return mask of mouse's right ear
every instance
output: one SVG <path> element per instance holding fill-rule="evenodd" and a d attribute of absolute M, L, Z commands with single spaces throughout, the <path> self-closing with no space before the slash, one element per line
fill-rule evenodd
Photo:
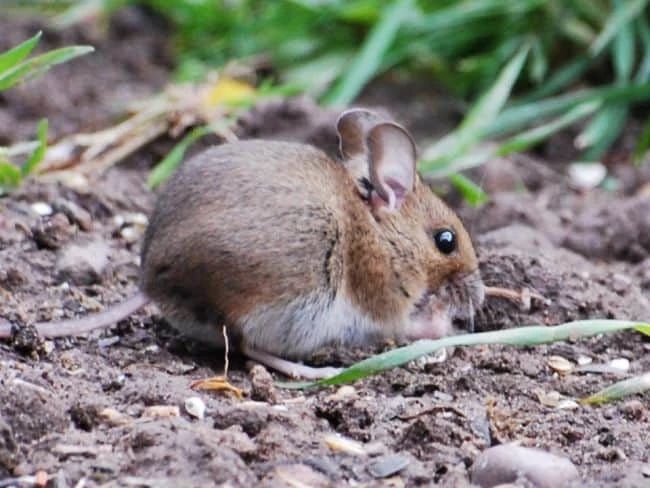
<path fill-rule="evenodd" d="M 394 211 L 400 207 L 409 193 L 413 191 L 415 183 L 416 167 L 416 149 L 414 141 L 404 128 L 392 122 L 386 122 L 375 125 L 368 133 L 366 142 L 369 154 L 370 181 L 378 197 L 371 201 L 374 207 L 384 207 L 389 211 Z"/>
<path fill-rule="evenodd" d="M 336 126 L 339 138 L 339 147 L 341 155 L 345 161 L 367 153 L 366 141 L 366 137 L 371 128 L 384 121 L 376 113 L 363 109 L 351 109 L 342 113 L 337 120 Z"/>

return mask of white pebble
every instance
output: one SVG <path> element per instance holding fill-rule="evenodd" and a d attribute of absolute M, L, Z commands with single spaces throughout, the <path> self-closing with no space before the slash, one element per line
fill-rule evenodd
<path fill-rule="evenodd" d="M 618 358 L 610 361 L 608 364 L 611 368 L 619 370 L 623 372 L 627 372 L 629 370 L 630 366 L 630 362 L 628 359 L 624 358 Z"/>
<path fill-rule="evenodd" d="M 593 362 L 592 358 L 584 355 L 582 355 L 578 357 L 577 362 L 580 366 L 584 366 L 589 364 Z"/>
<path fill-rule="evenodd" d="M 48 204 L 44 202 L 33 202 L 35 203 L 31 204 L 31 208 L 34 212 L 40 216 L 48 216 L 52 214 L 53 212 L 53 208 Z"/>
<path fill-rule="evenodd" d="M 134 227 L 130 226 L 123 228 L 120 232 L 120 234 L 125 241 L 129 243 L 133 243 L 133 242 L 137 241 L 142 232 Z"/>
<path fill-rule="evenodd" d="M 201 398 L 197 397 L 190 397 L 185 400 L 184 405 L 185 409 L 189 415 L 195 418 L 203 420 L 206 408 L 205 404 Z"/>
<path fill-rule="evenodd" d="M 606 167 L 602 164 L 598 162 L 592 163 L 578 162 L 570 165 L 568 170 L 569 184 L 576 189 L 585 190 L 590 190 L 597 187 L 604 179 L 607 173 Z"/>

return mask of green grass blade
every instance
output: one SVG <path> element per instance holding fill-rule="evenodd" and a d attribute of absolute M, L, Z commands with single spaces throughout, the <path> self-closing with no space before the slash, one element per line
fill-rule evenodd
<path fill-rule="evenodd" d="M 637 164 L 641 164 L 645 155 L 650 149 L 650 116 L 646 121 L 639 137 L 637 141 L 636 146 L 634 150 L 634 159 Z"/>
<path fill-rule="evenodd" d="M 34 151 L 32 152 L 27 161 L 21 168 L 21 175 L 23 178 L 31 174 L 42 160 L 45 154 L 47 147 L 47 142 L 48 122 L 46 118 L 39 121 L 37 128 L 37 135 L 38 145 Z"/>
<path fill-rule="evenodd" d="M 13 67 L 27 57 L 40 40 L 42 33 L 40 30 L 37 34 L 18 45 L 5 52 L 0 55 L 0 74 Z"/>
<path fill-rule="evenodd" d="M 594 41 L 589 49 L 592 56 L 598 56 L 603 50 L 614 38 L 626 24 L 633 20 L 640 15 L 641 15 L 649 0 L 626 0 L 620 8 L 615 9 L 614 13 L 609 17 L 602 31 Z"/>
<path fill-rule="evenodd" d="M 516 101 L 520 104 L 529 102 L 554 95 L 564 88 L 575 81 L 585 72 L 592 62 L 590 58 L 582 56 L 568 63 L 564 66 L 555 70 L 546 82 Z"/>
<path fill-rule="evenodd" d="M 628 81 L 631 76 L 635 61 L 635 49 L 634 26 L 632 19 L 621 25 L 620 30 L 614 38 L 612 48 L 612 60 L 617 80 L 622 83 Z M 621 0 L 615 0 L 615 12 L 619 12 L 625 7 L 625 3 Z"/>
<path fill-rule="evenodd" d="M 529 123 L 567 111 L 584 102 L 597 101 L 605 102 L 610 101 L 616 101 L 628 103 L 650 99 L 650 82 L 624 86 L 613 85 L 592 89 L 578 90 L 565 94 L 534 102 L 527 103 L 507 108 L 497 117 L 486 131 L 486 136 L 497 136 L 517 130 Z"/>
<path fill-rule="evenodd" d="M 650 327 L 650 323 L 631 321 L 605 320 L 586 320 L 566 323 L 561 325 L 551 327 L 543 326 L 529 326 L 497 331 L 451 336 L 436 340 L 420 340 L 410 345 L 382 353 L 359 362 L 347 368 L 335 376 L 312 382 L 281 383 L 280 386 L 287 388 L 302 388 L 333 385 L 351 382 L 407 363 L 422 356 L 433 353 L 443 348 L 453 346 L 467 346 L 491 344 L 498 344 L 518 346 L 528 346 L 589 337 L 596 335 L 641 327 Z"/>
<path fill-rule="evenodd" d="M 483 190 L 482 188 L 465 176 L 459 173 L 455 173 L 448 176 L 451 183 L 459 192 L 468 204 L 474 207 L 478 207 L 487 202 L 488 198 L 487 194 Z"/>
<path fill-rule="evenodd" d="M 426 173 L 435 171 L 437 167 L 448 165 L 451 160 L 455 159 L 480 140 L 497 115 L 502 109 L 510 94 L 515 82 L 520 74 L 530 47 L 525 44 L 503 69 L 496 81 L 492 86 L 479 100 L 469 112 L 459 127 L 454 133 L 425 150 L 420 166 L 421 170 Z"/>
<path fill-rule="evenodd" d="M 597 101 L 583 103 L 573 108 L 565 114 L 551 121 L 515 136 L 502 143 L 497 150 L 497 155 L 503 156 L 515 152 L 525 151 L 549 137 L 553 134 L 571 125 L 597 111 L 602 104 Z"/>
<path fill-rule="evenodd" d="M 367 83 L 377 74 L 387 50 L 394 41 L 401 24 L 413 7 L 413 0 L 396 0 L 390 7 L 386 8 L 377 24 L 373 27 L 357 55 L 353 59 L 349 70 L 322 100 L 325 105 L 347 105 L 353 101 Z"/>
<path fill-rule="evenodd" d="M 541 41 L 537 38 L 532 45 L 531 51 L 530 72 L 530 79 L 536 84 L 540 83 L 545 77 L 548 71 L 548 62 L 547 55 L 542 46 Z"/>
<path fill-rule="evenodd" d="M 581 400 L 582 404 L 601 404 L 606 403 L 623 398 L 630 395 L 641 394 L 650 391 L 650 373 L 645 373 L 640 375 L 621 381 L 601 390 L 590 396 Z"/>
<path fill-rule="evenodd" d="M 191 131 L 177 144 L 171 150 L 152 170 L 147 181 L 149 188 L 154 189 L 169 178 L 182 161 L 185 154 L 190 145 L 201 137 L 212 132 L 211 126 L 200 126 Z"/>
<path fill-rule="evenodd" d="M 644 334 L 645 335 L 650 336 L 650 325 L 641 325 L 637 327 L 635 327 L 635 330 Z"/>
<path fill-rule="evenodd" d="M 19 185 L 22 180 L 21 170 L 9 162 L 5 160 L 0 159 L 0 194 L 4 193 L 7 189 L 14 188 Z"/>
<path fill-rule="evenodd" d="M 576 140 L 578 147 L 584 147 L 588 148 L 581 157 L 585 161 L 593 161 L 600 160 L 603 155 L 612 145 L 624 129 L 629 110 L 628 105 L 619 103 L 620 104 L 610 104 L 598 113 Z"/>
<path fill-rule="evenodd" d="M 642 16 L 637 19 L 637 24 L 638 36 L 641 43 L 643 55 L 641 62 L 639 64 L 635 78 L 636 83 L 644 83 L 650 81 L 650 28 L 648 20 L 645 16 Z"/>
<path fill-rule="evenodd" d="M 480 166 L 496 156 L 497 145 L 492 144 L 479 144 L 467 153 L 453 160 L 449 159 L 443 164 L 437 165 L 435 169 L 422 174 L 432 177 L 437 178 L 445 177 L 458 172 Z"/>
<path fill-rule="evenodd" d="M 94 48 L 90 46 L 71 46 L 50 51 L 41 55 L 26 60 L 0 74 L 0 90 L 8 89 L 26 78 L 41 75 L 53 66 L 65 62 L 82 55 L 92 52 Z"/>

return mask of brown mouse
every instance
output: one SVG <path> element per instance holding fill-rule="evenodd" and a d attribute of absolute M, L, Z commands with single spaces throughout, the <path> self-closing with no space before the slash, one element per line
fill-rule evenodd
<path fill-rule="evenodd" d="M 401 126 L 363 109 L 344 111 L 337 123 L 343 162 L 334 161 L 314 147 L 295 143 L 255 140 L 230 143 L 209 149 L 184 163 L 166 185 L 152 214 L 142 250 L 140 293 L 98 315 L 59 323 L 37 324 L 37 330 L 44 336 L 69 335 L 112 324 L 153 299 L 172 326 L 192 338 L 222 346 L 222 325 L 226 325 L 230 344 L 236 344 L 244 354 L 287 374 L 313 378 L 333 374 L 333 368 L 309 368 L 290 361 L 306 359 L 317 349 L 326 345 L 362 345 L 382 339 L 410 340 L 442 337 L 450 332 L 452 319 L 470 317 L 483 300 L 484 290 L 471 240 L 457 216 L 435 195 L 416 173 L 416 147 L 411 137 Z"/>

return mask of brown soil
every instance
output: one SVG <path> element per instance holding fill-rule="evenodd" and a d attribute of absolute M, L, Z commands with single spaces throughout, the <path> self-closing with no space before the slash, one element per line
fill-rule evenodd
<path fill-rule="evenodd" d="M 14 344 L 0 343 L 0 478 L 45 471 L 52 477 L 51 486 L 73 486 L 84 477 L 86 486 L 259 486 L 291 486 L 291 478 L 313 486 L 387 486 L 418 485 L 469 486 L 468 470 L 480 452 L 495 444 L 516 441 L 566 455 L 578 466 L 582 486 L 647 486 L 650 458 L 650 396 L 646 394 L 603 406 L 562 409 L 542 405 L 539 398 L 554 391 L 571 398 L 581 398 L 623 377 L 650 371 L 650 342 L 639 333 L 626 333 L 534 348 L 488 347 L 457 349 L 444 363 L 415 363 L 354 384 L 352 389 L 297 392 L 274 388 L 265 370 L 234 358 L 229 379 L 245 392 L 245 400 L 190 390 L 190 382 L 222 372 L 223 354 L 206 351 L 175 335 L 151 306 L 114 327 L 82 338 L 40 342 L 23 332 Z M 522 156 L 492 162 L 477 173 L 492 198 L 480 211 L 457 206 L 476 239 L 484 279 L 489 285 L 529 289 L 546 297 L 545 303 L 534 300 L 529 310 L 505 299 L 489 299 L 476 321 L 479 330 L 589 318 L 650 319 L 650 201 L 647 169 L 613 168 L 624 183 L 620 191 L 578 193 L 568 188 L 562 166 Z M 32 180 L 0 202 L 0 320 L 21 326 L 35 322 L 90 313 L 125 298 L 136 289 L 141 228 L 137 214 L 148 214 L 156 197 L 144 185 L 148 168 L 170 143 L 161 140 L 100 177 L 87 192 Z M 104 34 L 85 28 L 58 34 L 46 30 L 44 46 L 83 41 L 96 45 L 97 53 L 60 67 L 44 77 L 0 96 L 0 144 L 31 137 L 38 117 L 48 116 L 55 136 L 104 126 L 116 119 L 124 103 L 157 91 L 168 77 L 169 53 L 164 27 L 133 10 L 122 13 Z M 332 116 L 303 100 L 287 100 L 258 106 L 241 121 L 240 136 L 294 138 L 335 151 Z M 554 354 L 575 361 L 585 355 L 598 364 L 625 357 L 631 364 L 628 374 L 596 373 L 556 375 L 546 361 Z M 423 140 L 425 117 L 404 107 L 443 104 L 417 94 L 399 104 L 400 117 Z M 1 19 L 0 50 L 35 32 L 37 22 Z M 387 480 L 372 476 L 379 455 L 401 454 L 409 465 Z M 357 456 L 333 451 L 323 439 L 334 432 L 363 443 L 369 455 Z M 365 103 L 391 108 L 390 81 L 366 93 Z M 183 408 L 186 399 L 198 395 L 207 405 L 205 419 L 195 420 Z M 149 416 L 147 406 L 180 406 L 179 416 Z M 37 201 L 52 205 L 53 215 L 41 217 L 30 206 Z M 87 265 L 77 253 L 90 242 L 94 247 Z M 444 120 L 453 121 L 456 116 L 450 108 Z M 106 408 L 121 413 L 107 417 Z"/>

